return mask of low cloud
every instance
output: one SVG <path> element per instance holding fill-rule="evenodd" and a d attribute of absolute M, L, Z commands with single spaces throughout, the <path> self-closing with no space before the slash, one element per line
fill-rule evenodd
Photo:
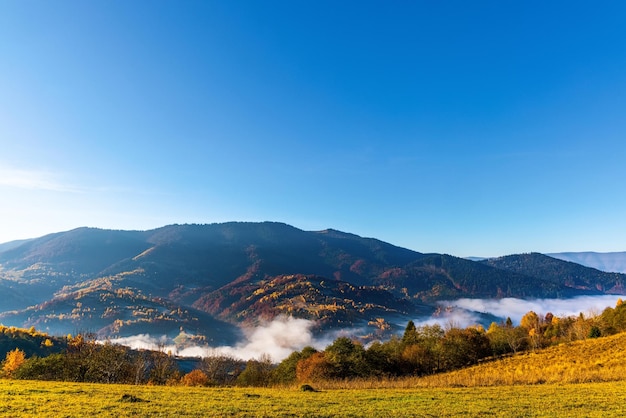
<path fill-rule="evenodd" d="M 145 334 L 115 339 L 110 342 L 123 345 L 136 349 L 145 349 L 170 351 L 177 355 L 185 357 L 202 357 L 220 355 L 227 355 L 241 360 L 257 359 L 264 355 L 269 355 L 274 362 L 278 362 L 290 355 L 293 351 L 298 351 L 307 346 L 314 346 L 318 348 L 323 348 L 328 340 L 314 340 L 311 330 L 315 322 L 307 320 L 288 317 L 278 317 L 273 321 L 254 328 L 244 329 L 245 339 L 234 346 L 222 346 L 218 347 L 198 346 L 179 348 L 165 337 L 155 337 Z"/>
<path fill-rule="evenodd" d="M 557 316 L 576 316 L 580 314 L 600 313 L 607 307 L 614 307 L 618 299 L 624 296 L 616 295 L 602 295 L 600 296 L 583 296 L 567 299 L 536 299 L 526 300 L 513 298 L 493 299 L 473 299 L 465 298 L 452 301 L 443 301 L 438 304 L 443 308 L 451 307 L 450 314 L 454 319 L 456 315 L 465 326 L 477 323 L 479 319 L 479 314 L 491 314 L 504 319 L 510 317 L 514 323 L 518 323 L 525 314 L 532 311 L 540 315 L 550 312 Z"/>

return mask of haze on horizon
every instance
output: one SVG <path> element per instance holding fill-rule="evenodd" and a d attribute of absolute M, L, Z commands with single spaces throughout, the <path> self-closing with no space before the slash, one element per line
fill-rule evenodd
<path fill-rule="evenodd" d="M 388 4 L 373 1 L 343 2 L 238 1 L 184 2 L 153 0 L 92 2 L 27 0 L 0 3 L 0 243 L 86 226 L 115 229 L 150 229 L 173 223 L 207 223 L 231 221 L 281 221 L 305 230 L 338 229 L 419 251 L 466 256 L 496 256 L 521 252 L 626 251 L 623 181 L 626 177 L 626 71 L 626 2 L 541 2 L 419 2 Z"/>

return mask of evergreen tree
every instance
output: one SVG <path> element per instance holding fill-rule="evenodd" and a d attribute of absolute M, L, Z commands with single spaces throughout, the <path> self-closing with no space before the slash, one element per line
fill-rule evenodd
<path fill-rule="evenodd" d="M 403 345 L 408 345 L 417 344 L 419 336 L 415 324 L 412 320 L 409 320 L 406 327 L 403 335 L 402 340 Z"/>

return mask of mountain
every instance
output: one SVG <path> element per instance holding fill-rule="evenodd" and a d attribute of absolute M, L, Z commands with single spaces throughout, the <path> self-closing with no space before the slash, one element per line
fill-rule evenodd
<path fill-rule="evenodd" d="M 4 243 L 0 243 L 0 252 L 3 252 L 17 247 L 31 240 L 27 239 L 23 239 L 25 240 L 16 240 Z"/>
<path fill-rule="evenodd" d="M 84 228 L 49 235 L 6 248 L 0 254 L 0 292 L 10 297 L 0 298 L 0 323 L 25 327 L 35 326 L 51 333 L 75 333 L 82 330 L 94 331 L 103 337 L 127 336 L 142 333 L 172 336 L 182 331 L 201 334 L 211 341 L 228 343 L 237 337 L 239 326 L 263 323 L 279 315 L 290 315 L 314 320 L 318 333 L 329 329 L 362 327 L 372 333 L 400 328 L 409 319 L 430 315 L 437 310 L 437 301 L 464 297 L 485 298 L 516 297 L 561 297 L 617 291 L 623 287 L 624 275 L 601 275 L 595 270 L 581 270 L 579 276 L 544 276 L 545 272 L 530 263 L 528 267 L 507 268 L 493 260 L 477 262 L 442 254 L 423 254 L 380 241 L 330 229 L 321 231 L 304 231 L 285 224 L 272 222 L 246 223 L 233 222 L 207 225 L 171 225 L 148 231 L 118 231 Z"/>
<path fill-rule="evenodd" d="M 481 262 L 485 264 L 502 270 L 544 278 L 544 283 L 556 286 L 565 285 L 568 289 L 580 291 L 586 294 L 625 294 L 626 275 L 618 273 L 609 273 L 570 262 L 561 260 L 538 253 L 529 253 L 488 259 Z"/>
<path fill-rule="evenodd" d="M 561 253 L 557 253 L 545 254 L 551 257 L 580 264 L 584 266 L 594 268 L 602 271 L 609 272 L 626 273 L 626 252 L 610 252 L 606 253 L 590 252 L 565 252 Z"/>
<path fill-rule="evenodd" d="M 263 312 L 282 312 L 268 307 L 267 300 L 259 302 L 247 314 L 225 315 L 232 310 L 215 301 L 226 292 L 240 293 L 247 289 L 261 292 L 263 287 L 280 285 L 285 288 L 284 295 L 291 295 L 290 290 L 305 283 L 289 283 L 283 278 L 289 275 L 316 275 L 337 285 L 320 292 L 340 305 L 348 303 L 343 292 L 355 285 L 356 299 L 365 294 L 371 297 L 365 301 L 356 300 L 345 310 L 354 323 L 376 321 L 375 315 L 396 312 L 398 305 L 402 314 L 411 315 L 421 310 L 383 289 L 372 287 L 369 279 L 386 270 L 388 266 L 404 265 L 422 255 L 380 241 L 332 230 L 305 232 L 284 224 L 274 223 L 229 223 L 209 225 L 172 225 L 150 231 L 114 231 L 85 228 L 45 236 L 0 253 L 0 287 L 15 297 L 0 300 L 0 312 L 0 321 L 25 326 L 35 325 L 51 332 L 74 332 L 86 329 L 113 336 L 144 332 L 173 333 L 179 326 L 205 333 L 197 324 L 165 312 L 193 312 L 194 319 L 204 314 L 225 326 L 217 317 L 223 317 L 231 323 L 254 323 L 274 317 Z M 320 316 L 301 314 L 306 317 L 315 317 L 320 327 L 345 324 L 344 312 L 331 312 Z M 308 312 L 329 301 L 321 297 L 308 299 Z M 313 280 L 313 286 L 322 289 L 324 280 Z M 421 312 L 429 313 L 432 309 L 422 307 Z"/>

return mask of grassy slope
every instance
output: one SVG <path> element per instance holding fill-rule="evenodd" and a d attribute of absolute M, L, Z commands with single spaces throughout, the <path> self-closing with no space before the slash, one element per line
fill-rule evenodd
<path fill-rule="evenodd" d="M 453 372 L 420 379 L 421 385 L 436 386 L 477 386 L 520 385 L 551 383 L 569 383 L 606 382 L 622 380 L 626 379 L 626 333 L 622 333 L 613 336 L 558 345 L 535 353 L 531 352 Z"/>

